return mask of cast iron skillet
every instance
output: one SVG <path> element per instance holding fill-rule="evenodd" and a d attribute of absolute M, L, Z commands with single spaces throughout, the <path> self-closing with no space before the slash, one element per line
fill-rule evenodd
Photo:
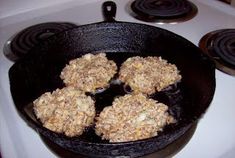
<path fill-rule="evenodd" d="M 103 5 L 104 16 L 106 20 L 103 22 L 80 26 L 75 28 L 55 35 L 49 38 L 31 50 L 29 54 L 15 63 L 9 70 L 10 86 L 13 99 L 19 113 L 26 121 L 29 125 L 42 135 L 60 146 L 73 152 L 92 157 L 130 156 L 135 157 L 151 153 L 160 150 L 173 142 L 183 135 L 205 112 L 209 105 L 213 97 L 215 89 L 215 68 L 212 62 L 200 49 L 184 38 L 166 30 L 151 26 L 141 24 L 115 21 L 116 5 L 112 2 L 105 2 Z M 95 135 L 93 127 L 89 128 L 81 137 L 69 138 L 63 135 L 52 132 L 44 128 L 36 118 L 32 110 L 32 101 L 39 97 L 43 92 L 52 91 L 65 86 L 59 76 L 62 69 L 68 61 L 90 52 L 94 53 L 101 52 L 106 52 L 108 58 L 114 60 L 118 66 L 129 57 L 134 56 L 160 56 L 172 63 L 176 64 L 182 75 L 182 81 L 174 86 L 171 86 L 165 90 L 149 97 L 156 99 L 169 105 L 169 112 L 177 119 L 177 123 L 168 126 L 156 137 L 137 141 L 121 143 L 110 143 Z M 96 101 L 96 109 L 98 114 L 105 106 L 111 105 L 114 97 L 126 94 L 121 85 L 113 84 L 110 88 L 103 92 L 92 96 Z"/>

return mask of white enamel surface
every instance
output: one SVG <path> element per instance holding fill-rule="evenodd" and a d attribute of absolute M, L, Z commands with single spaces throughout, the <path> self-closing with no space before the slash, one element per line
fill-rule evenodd
<path fill-rule="evenodd" d="M 235 120 L 235 96 L 234 92 L 235 84 L 235 77 L 230 76 L 219 71 L 216 71 L 216 90 L 214 98 L 210 107 L 207 112 L 201 120 L 193 137 L 186 147 L 181 150 L 175 157 L 180 158 L 186 158 L 190 157 L 196 158 L 200 157 L 213 158 L 232 158 L 235 154 L 235 128 L 234 124 Z M 10 94 L 9 87 L 8 70 L 13 63 L 6 59 L 1 50 L 0 55 L 0 149 L 3 158 L 42 158 L 52 158 L 56 157 L 43 143 L 36 132 L 29 127 L 25 123 L 18 114 L 15 108 Z M 14 34 L 24 28 L 37 23 L 52 21 L 68 21 L 79 24 L 85 24 L 102 21 L 101 5 L 104 0 L 91 0 L 89 1 L 71 1 L 61 4 L 55 4 L 39 9 L 35 9 L 25 12 L 19 13 L 9 17 L 0 18 L 0 47 L 2 51 L 4 42 Z M 131 1 L 121 0 L 116 1 L 118 9 L 116 19 L 120 21 L 137 22 L 157 26 L 174 32 L 186 38 L 197 45 L 201 37 L 205 34 L 216 29 L 235 28 L 235 9 L 232 7 L 213 0 L 195 0 L 191 1 L 198 7 L 198 12 L 197 16 L 189 21 L 177 24 L 165 24 L 161 25 L 153 23 L 147 23 L 139 21 L 130 16 L 127 9 Z"/>
<path fill-rule="evenodd" d="M 65 5 L 65 6 L 69 4 L 68 2 L 72 3 L 70 2 L 76 1 L 74 0 L 19 0 L 1 0 L 0 3 L 0 18 L 5 18 L 16 15 L 22 13 L 26 12 L 33 11 L 47 7 L 53 7 L 57 5 Z M 76 0 L 77 1 L 76 2 L 80 1 L 78 2 L 82 3 L 82 0 Z"/>

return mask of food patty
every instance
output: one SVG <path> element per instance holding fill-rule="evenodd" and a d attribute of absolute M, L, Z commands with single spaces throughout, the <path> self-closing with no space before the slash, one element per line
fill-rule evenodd
<path fill-rule="evenodd" d="M 96 126 L 96 134 L 100 136 L 104 139 L 108 140 L 111 142 L 120 142 L 133 141 L 152 137 L 157 136 L 159 131 L 162 131 L 164 126 L 171 123 L 175 123 L 175 119 L 167 112 L 168 108 L 165 104 L 159 103 L 155 100 L 151 99 L 148 99 L 145 95 L 141 94 L 129 94 L 115 99 L 112 105 L 104 108 L 97 119 Z"/>
<path fill-rule="evenodd" d="M 72 87 L 66 87 L 62 89 L 57 89 L 51 93 L 50 92 L 46 92 L 33 102 L 34 106 L 34 111 L 38 119 L 42 122 L 43 126 L 55 132 L 59 133 L 63 133 L 67 136 L 72 137 L 81 135 L 86 127 L 87 127 L 93 123 L 95 115 L 95 109 L 94 102 L 91 97 L 87 96 L 82 92 Z"/>
<path fill-rule="evenodd" d="M 128 58 L 122 65 L 120 69 L 119 75 L 119 79 L 127 85 L 129 85 L 133 91 L 139 93 L 152 94 L 156 92 L 156 91 L 160 91 L 170 85 L 180 80 L 181 78 L 181 74 L 180 76 L 179 71 L 175 65 L 169 63 L 165 60 L 160 57 L 143 57 L 135 56 L 137 57 Z"/>
<path fill-rule="evenodd" d="M 64 82 L 66 86 L 72 86 L 84 91 L 89 92 L 95 92 L 96 89 L 100 88 L 104 88 L 108 86 L 109 84 L 110 79 L 113 77 L 117 70 L 117 66 L 116 65 L 112 60 L 108 60 L 105 53 L 100 53 L 95 55 L 93 54 L 87 54 L 79 58 L 70 61 L 68 65 L 66 65 L 64 69 L 62 71 L 60 76 L 61 78 Z"/>

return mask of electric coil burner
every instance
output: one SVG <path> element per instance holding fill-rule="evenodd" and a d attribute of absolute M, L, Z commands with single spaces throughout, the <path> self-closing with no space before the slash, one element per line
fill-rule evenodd
<path fill-rule="evenodd" d="M 199 43 L 199 47 L 207 54 L 211 57 L 211 59 L 215 61 L 216 65 L 217 68 L 222 71 L 228 74 L 233 75 L 235 76 L 235 29 L 224 29 L 220 30 L 217 30 L 209 33 L 202 37 L 202 38 Z"/>
<path fill-rule="evenodd" d="M 131 8 L 134 12 L 133 16 L 138 19 L 144 21 L 148 22 L 169 23 L 174 23 L 186 21 L 194 17 L 197 13 L 197 7 L 192 3 L 186 0 L 136 0 L 131 4 Z"/>
<path fill-rule="evenodd" d="M 22 57 L 26 55 L 31 48 L 32 48 L 37 44 L 50 36 L 51 36 L 62 31 L 72 28 L 77 26 L 77 25 L 70 23 L 63 23 L 55 22 L 51 22 L 49 23 L 43 23 L 31 26 L 23 30 L 11 38 L 7 41 L 4 47 L 4 55 L 9 59 L 13 61 L 15 61 Z"/>

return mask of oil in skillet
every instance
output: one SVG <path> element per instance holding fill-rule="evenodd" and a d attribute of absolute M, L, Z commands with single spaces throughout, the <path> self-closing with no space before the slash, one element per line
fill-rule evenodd
<path fill-rule="evenodd" d="M 165 104 L 169 106 L 169 113 L 174 116 L 175 120 L 180 120 L 180 119 L 184 113 L 182 106 L 186 106 L 185 103 L 185 98 L 182 96 L 185 96 L 184 87 L 182 83 L 177 83 L 177 84 L 169 86 L 168 88 L 163 90 L 163 91 L 156 93 L 150 96 L 149 97 Z M 95 102 L 97 117 L 101 111 L 102 111 L 104 107 L 109 106 L 111 106 L 114 99 L 119 96 L 123 96 L 128 93 L 129 93 L 123 83 L 119 82 L 114 79 L 113 79 L 109 87 L 105 90 L 100 93 L 92 94 L 88 94 L 91 95 L 96 100 L 96 104 Z M 87 128 L 85 132 L 80 136 L 78 137 L 82 140 L 97 143 L 106 143 L 109 141 L 105 140 L 102 140 L 101 137 L 97 136 L 95 133 L 95 125 L 91 126 L 91 127 Z M 171 126 L 175 126 L 173 125 L 168 125 Z M 161 133 L 164 133 L 164 129 L 163 132 Z"/>
<path fill-rule="evenodd" d="M 184 84 L 180 82 L 178 84 L 172 85 L 160 92 L 158 92 L 150 96 L 149 97 L 165 104 L 169 106 L 169 113 L 174 116 L 175 120 L 179 120 L 184 113 L 182 110 L 182 106 L 186 106 L 184 100 L 188 98 L 184 96 L 186 95 L 185 91 Z M 116 97 L 123 96 L 131 92 L 130 86 L 126 86 L 117 79 L 118 78 L 118 74 L 116 74 L 112 80 L 110 82 L 110 86 L 103 89 L 99 89 L 96 93 L 92 94 L 90 93 L 86 93 L 89 95 L 96 101 L 95 104 L 97 116 L 98 116 L 101 111 L 102 111 L 104 107 L 109 106 L 111 106 L 113 101 Z M 87 128 L 82 135 L 77 137 L 72 138 L 70 139 L 75 139 L 79 138 L 80 140 L 97 143 L 105 143 L 109 142 L 106 140 L 102 140 L 101 137 L 97 136 L 95 133 L 95 127 L 93 124 L 92 126 Z M 119 69 L 121 65 L 121 64 L 127 59 L 133 56 L 144 56 L 147 54 L 143 55 L 138 53 L 131 53 L 127 52 L 129 53 L 107 53 L 107 55 L 108 59 L 113 60 L 117 65 Z M 175 125 L 171 125 L 169 126 L 173 126 Z"/>
<path fill-rule="evenodd" d="M 180 119 L 185 113 L 182 107 L 188 105 L 184 105 L 189 102 L 185 101 L 189 99 L 189 97 L 185 94 L 187 94 L 187 90 L 183 82 L 179 82 L 175 84 L 170 86 L 169 86 L 160 92 L 158 92 L 154 94 L 149 96 L 149 97 L 165 104 L 168 105 L 170 114 L 173 115 L 176 120 L 180 120 Z M 116 97 L 123 96 L 131 92 L 131 90 L 129 86 L 125 86 L 124 83 L 120 82 L 117 78 L 118 78 L 118 74 L 116 74 L 110 82 L 110 84 L 108 88 L 102 89 L 97 90 L 97 93 L 91 94 L 89 92 L 88 96 L 89 94 L 96 102 L 95 104 L 97 116 L 98 116 L 101 111 L 107 106 L 111 106 L 113 101 Z M 113 60 L 117 65 L 119 69 L 121 65 L 126 59 L 127 59 L 134 56 L 146 56 L 146 54 L 132 53 L 128 52 L 128 53 L 123 52 L 123 53 L 118 52 L 118 53 L 113 52 L 115 53 L 107 53 L 107 57 L 109 60 Z M 109 142 L 106 140 L 102 140 L 101 137 L 97 136 L 95 133 L 95 125 L 92 126 L 88 128 L 87 128 L 85 132 L 80 136 L 79 135 L 79 139 L 86 141 L 97 143 L 105 143 Z M 167 129 L 174 129 L 174 124 L 170 125 L 168 125 Z M 162 133 L 160 134 L 164 134 L 164 129 Z"/>

